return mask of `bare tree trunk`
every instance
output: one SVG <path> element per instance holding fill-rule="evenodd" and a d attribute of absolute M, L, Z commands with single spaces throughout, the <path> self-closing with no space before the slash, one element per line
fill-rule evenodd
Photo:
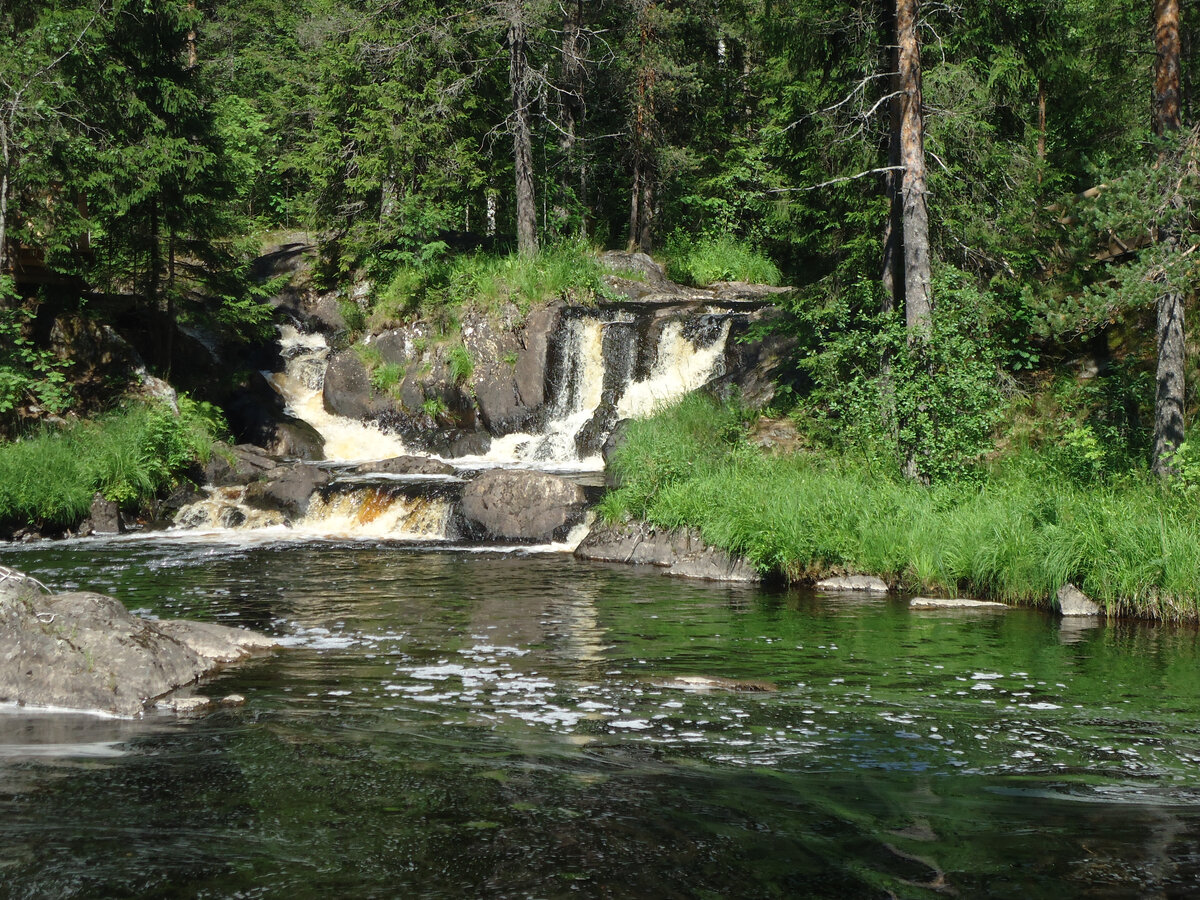
<path fill-rule="evenodd" d="M 561 224 L 568 218 L 572 197 L 572 177 L 578 181 L 574 188 L 576 206 L 584 201 L 585 177 L 583 166 L 577 158 L 576 145 L 577 131 L 583 112 L 584 77 L 580 43 L 583 2 L 577 1 L 564 11 L 563 32 L 561 51 L 563 82 L 560 109 L 560 137 L 559 146 L 562 166 L 559 181 L 559 202 L 556 207 L 556 217 Z M 580 235 L 587 236 L 586 212 L 581 215 Z"/>
<path fill-rule="evenodd" d="M 538 246 L 536 225 L 537 211 L 534 191 L 529 84 L 525 11 L 522 3 L 517 0 L 509 6 L 509 26 L 507 35 L 510 57 L 510 85 L 512 105 L 515 119 L 513 132 L 516 193 L 516 224 L 518 252 L 523 255 L 537 254 Z"/>
<path fill-rule="evenodd" d="M 888 216 L 885 222 L 882 245 L 881 278 L 884 293 L 881 310 L 886 313 L 904 308 L 904 288 L 903 269 L 899 264 L 903 254 L 902 236 L 903 232 L 902 203 L 903 173 L 900 169 L 902 156 L 901 147 L 901 133 L 902 103 L 899 94 L 898 47 L 893 45 L 889 52 L 888 63 L 890 68 L 889 91 L 892 95 L 889 104 L 888 171 L 885 175 L 885 191 L 888 201 Z M 895 9 L 891 9 L 894 18 Z"/>
<path fill-rule="evenodd" d="M 6 271 L 9 261 L 8 256 L 7 233 L 7 220 L 9 185 L 9 175 L 11 160 L 11 152 L 9 131 L 6 123 L 0 121 L 0 154 L 2 158 L 0 162 L 0 204 L 0 276 Z"/>
<path fill-rule="evenodd" d="M 1039 163 L 1044 163 L 1046 158 L 1047 116 L 1047 98 L 1045 81 L 1039 78 L 1038 85 L 1038 123 L 1037 156 Z M 1037 180 L 1040 185 L 1043 179 L 1043 174 L 1040 167 L 1037 176 Z"/>
<path fill-rule="evenodd" d="M 654 39 L 653 28 L 649 15 L 653 2 L 636 3 L 638 17 L 640 64 L 637 81 L 633 128 L 633 184 L 631 196 L 630 228 L 628 242 L 628 250 L 640 249 L 647 253 L 653 245 L 653 168 L 650 157 L 654 111 L 654 91 L 657 75 L 648 58 L 648 47 Z"/>
<path fill-rule="evenodd" d="M 627 245 L 627 250 L 632 253 L 637 247 L 636 237 L 639 232 L 641 191 L 641 159 L 635 159 L 632 177 L 632 183 L 630 195 L 630 206 L 629 235 Z"/>
<path fill-rule="evenodd" d="M 902 192 L 903 215 L 904 273 L 906 324 L 911 341 L 927 337 L 930 327 L 933 303 L 932 292 L 925 160 L 924 155 L 920 57 L 917 30 L 917 0 L 897 0 L 896 7 L 901 111 L 901 163 L 904 167 Z"/>
<path fill-rule="evenodd" d="M 1157 358 L 1154 435 L 1152 465 L 1156 474 L 1167 475 L 1172 473 L 1170 457 L 1184 440 L 1185 425 L 1183 412 L 1185 384 L 1184 311 L 1182 294 L 1167 282 L 1156 302 L 1156 332 Z M 1180 125 L 1180 49 L 1180 15 L 1179 0 L 1155 0 L 1155 43 L 1156 49 L 1154 111 L 1154 131 L 1164 138 L 1179 131 Z M 1169 255 L 1177 252 L 1177 223 L 1171 223 L 1161 237 Z M 1160 156 L 1159 163 L 1165 165 L 1165 157 Z"/>
<path fill-rule="evenodd" d="M 647 171 L 643 170 L 641 182 L 641 195 L 638 240 L 638 249 L 648 254 L 653 248 L 653 234 L 655 218 L 654 193 L 654 180 Z"/>

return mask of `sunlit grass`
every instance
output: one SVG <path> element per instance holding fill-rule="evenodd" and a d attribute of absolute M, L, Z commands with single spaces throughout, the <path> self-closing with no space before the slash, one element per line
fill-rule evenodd
<path fill-rule="evenodd" d="M 737 413 L 702 398 L 691 398 L 651 419 L 632 424 L 611 465 L 622 486 L 605 498 L 601 511 L 611 519 L 630 514 L 665 527 L 697 526 L 709 542 L 745 555 L 762 570 L 805 581 L 837 570 L 877 574 L 906 589 L 1048 606 L 1060 586 L 1071 581 L 1112 613 L 1195 620 L 1200 615 L 1200 508 L 1191 497 L 1149 479 L 1126 478 L 1111 484 L 1077 484 L 1027 460 L 998 467 L 980 483 L 954 482 L 925 487 L 873 470 L 855 458 L 809 454 L 769 457 L 737 440 Z"/>

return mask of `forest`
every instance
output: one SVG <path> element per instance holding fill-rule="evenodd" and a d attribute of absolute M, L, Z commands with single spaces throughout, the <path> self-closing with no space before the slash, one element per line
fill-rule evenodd
<path fill-rule="evenodd" d="M 269 285 L 253 279 L 250 264 L 273 234 L 301 233 L 319 247 L 321 284 L 415 282 L 407 312 L 427 316 L 457 295 L 465 266 L 625 247 L 661 258 L 677 281 L 762 280 L 789 285 L 779 327 L 794 336 L 794 362 L 768 413 L 791 418 L 819 466 L 856 467 L 903 489 L 976 491 L 1013 475 L 1095 496 L 1136 491 L 1148 517 L 1160 514 L 1194 537 L 1187 499 L 1200 480 L 1200 457 L 1184 431 L 1195 404 L 1194 326 L 1184 318 L 1196 294 L 1198 151 L 1190 87 L 1197 51 L 1178 0 L 954 0 L 920 3 L 915 0 L 405 0 L 2 0 L 0 17 L 0 428 L 10 440 L 30 434 L 47 415 L 99 413 L 72 390 L 70 367 L 38 343 L 30 326 L 47 295 L 74 291 L 103 315 L 100 297 L 131 297 L 150 320 L 222 330 L 250 343 L 270 328 Z M 845 546 L 800 553 L 726 528 L 725 542 L 792 573 L 849 560 Z M 1077 570 L 1059 559 L 1035 588 L 1002 588 L 994 574 L 944 576 L 1005 597 L 1028 599 Z M 1165 550 L 1158 575 L 1105 581 L 1105 598 L 1162 599 Z M 656 516 L 651 494 L 677 477 L 672 474 L 610 502 L 611 512 Z M 908 572 L 912 561 L 892 558 L 877 565 Z M 743 421 L 760 410 L 713 413 Z M 1170 577 L 1186 583 L 1196 558 Z M 1060 512 L 1030 514 L 1055 525 Z"/>

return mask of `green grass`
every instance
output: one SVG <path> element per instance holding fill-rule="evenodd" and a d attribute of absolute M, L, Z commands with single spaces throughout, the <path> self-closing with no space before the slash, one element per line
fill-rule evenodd
<path fill-rule="evenodd" d="M 167 406 L 132 405 L 95 420 L 78 422 L 58 431 L 44 430 L 18 441 L 0 444 L 0 522 L 16 525 L 29 524 L 68 528 L 87 516 L 95 492 L 129 507 L 150 499 L 171 486 L 193 461 L 208 461 L 216 434 L 225 427 L 213 407 L 181 397 L 178 418 Z"/>
<path fill-rule="evenodd" d="M 453 331 L 466 308 L 496 312 L 510 302 L 524 313 L 535 304 L 557 298 L 587 303 L 608 294 L 602 278 L 606 273 L 588 246 L 572 243 L 547 247 L 534 256 L 502 255 L 481 252 L 447 256 L 438 255 L 400 265 L 395 269 L 372 303 L 367 320 L 369 330 L 377 332 L 418 317 L 431 321 L 443 332 Z"/>
<path fill-rule="evenodd" d="M 747 243 L 728 236 L 695 238 L 678 233 L 669 240 L 666 249 L 668 278 L 679 283 L 702 286 L 721 281 L 735 281 L 774 285 L 778 285 L 782 277 L 779 269 L 771 260 Z"/>
<path fill-rule="evenodd" d="M 876 574 L 907 589 L 1047 606 L 1062 584 L 1072 582 L 1115 615 L 1129 614 L 1169 620 L 1200 620 L 1200 508 L 1189 494 L 1168 488 L 1149 478 L 1128 477 L 1109 483 L 1082 485 L 1062 477 L 1030 455 L 1007 462 L 976 483 L 952 482 L 925 488 L 874 470 L 856 458 L 814 455 L 765 456 L 739 439 L 738 413 L 692 397 L 652 419 L 633 424 L 610 465 L 623 486 L 605 498 L 601 511 L 611 520 L 627 514 L 665 527 L 698 526 L 708 542 L 746 555 L 759 568 L 800 582 L 840 570 Z"/>

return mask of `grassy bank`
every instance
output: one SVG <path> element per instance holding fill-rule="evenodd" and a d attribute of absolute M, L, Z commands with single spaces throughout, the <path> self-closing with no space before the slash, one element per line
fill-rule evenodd
<path fill-rule="evenodd" d="M 206 461 L 222 424 L 212 408 L 181 397 L 179 416 L 164 405 L 132 404 L 95 420 L 77 422 L 58 430 L 45 429 L 15 442 L 0 444 L 0 523 L 11 527 L 29 524 L 51 528 L 67 528 L 86 517 L 96 491 L 130 509 L 169 489 L 194 461 Z"/>
<path fill-rule="evenodd" d="M 953 482 L 927 487 L 903 481 L 853 458 L 816 455 L 766 456 L 746 443 L 736 413 L 697 396 L 648 421 L 634 423 L 611 464 L 623 486 L 606 497 L 601 511 L 610 519 L 631 515 L 665 527 L 696 526 L 709 542 L 745 555 L 759 568 L 799 582 L 841 570 L 877 574 L 910 590 L 957 594 L 1021 604 L 1047 605 L 1063 583 L 1072 582 L 1113 613 L 1177 620 L 1200 620 L 1200 508 L 1192 495 L 1168 489 L 1147 477 L 1087 485 L 1073 483 L 1031 453 L 1007 461 L 976 482 Z"/>

